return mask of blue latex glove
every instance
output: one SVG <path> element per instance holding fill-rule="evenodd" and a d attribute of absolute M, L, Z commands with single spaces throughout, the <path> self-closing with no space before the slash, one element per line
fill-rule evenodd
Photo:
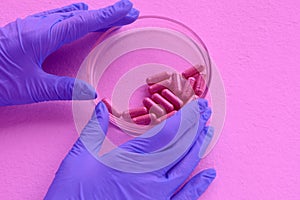
<path fill-rule="evenodd" d="M 63 45 L 71 42 L 93 31 L 102 31 L 114 26 L 121 26 L 131 23 L 137 19 L 139 13 L 136 9 L 132 8 L 132 3 L 127 0 L 122 0 L 109 7 L 97 10 L 88 10 L 88 6 L 83 3 L 73 4 L 65 7 L 36 14 L 29 16 L 24 19 L 19 19 L 1 28 L 0 29 L 0 106 L 22 104 L 53 100 L 68 100 L 75 99 L 80 100 L 96 98 L 96 93 L 93 87 L 85 82 L 68 77 L 61 77 L 49 74 L 43 71 L 42 64 L 46 57 Z"/>
<path fill-rule="evenodd" d="M 196 175 L 190 180 L 177 192 L 178 188 L 184 183 L 200 161 L 200 157 L 205 151 L 213 135 L 213 129 L 205 126 L 206 123 L 211 114 L 211 110 L 207 106 L 206 100 L 199 99 L 190 103 L 164 122 L 151 129 L 144 134 L 129 141 L 103 155 L 99 155 L 108 127 L 109 120 L 107 108 L 101 101 L 96 107 L 95 111 L 91 119 L 82 132 L 82 134 L 61 164 L 51 185 L 45 198 L 47 200 L 67 199 L 96 200 L 164 200 L 168 199 L 177 200 L 196 200 L 204 192 L 215 177 L 216 173 L 214 169 L 208 169 L 203 171 Z"/>

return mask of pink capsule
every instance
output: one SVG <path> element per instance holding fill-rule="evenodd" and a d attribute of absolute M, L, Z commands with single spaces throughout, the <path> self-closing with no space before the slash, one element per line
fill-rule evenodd
<path fill-rule="evenodd" d="M 172 103 L 175 109 L 177 110 L 181 108 L 183 104 L 183 101 L 174 94 L 169 90 L 168 89 L 164 89 L 161 93 L 161 95 L 165 98 L 171 103 Z"/>
<path fill-rule="evenodd" d="M 103 98 L 102 101 L 106 106 L 109 112 L 110 113 L 115 116 L 118 117 L 122 116 L 121 115 L 117 110 L 113 108 L 111 103 L 109 99 L 107 98 Z"/>
<path fill-rule="evenodd" d="M 170 78 L 171 74 L 172 73 L 166 72 L 162 72 L 160 73 L 159 73 L 147 78 L 146 81 L 147 84 L 150 85 L 157 83 L 158 83 L 169 78 Z"/>
<path fill-rule="evenodd" d="M 140 108 L 136 108 L 130 109 L 128 110 L 123 112 L 122 115 L 123 118 L 125 119 L 129 119 L 134 118 L 138 116 L 144 115 L 148 113 L 148 111 L 146 107 L 138 107 Z"/>
<path fill-rule="evenodd" d="M 164 107 L 167 113 L 168 113 L 174 110 L 174 106 L 160 95 L 161 94 L 156 93 L 154 94 L 153 94 L 151 98 L 157 103 Z"/>
<path fill-rule="evenodd" d="M 151 123 L 152 122 L 156 121 L 156 117 L 155 114 L 151 113 L 149 114 L 147 114 L 133 118 L 133 122 L 140 125 L 147 125 Z"/>
<path fill-rule="evenodd" d="M 170 117 L 176 113 L 175 109 L 174 111 L 171 112 L 165 115 L 164 115 L 161 117 L 157 119 L 156 118 L 156 123 L 160 123 L 164 120 Z"/>
<path fill-rule="evenodd" d="M 187 79 L 192 76 L 196 74 L 198 74 L 203 71 L 205 67 L 202 65 L 196 65 L 194 66 L 189 68 L 183 72 L 182 71 L 182 76 L 186 78 Z"/>
<path fill-rule="evenodd" d="M 166 113 L 164 109 L 153 101 L 153 100 L 147 97 L 147 99 L 146 97 L 143 101 L 144 106 L 149 110 L 149 113 L 153 113 L 158 117 L 159 117 L 165 114 Z"/>
<path fill-rule="evenodd" d="M 194 87 L 196 80 L 194 77 L 189 77 L 188 80 L 190 84 L 191 88 L 195 88 Z"/>
<path fill-rule="evenodd" d="M 196 95 L 199 96 L 203 93 L 203 88 L 205 84 L 205 82 L 202 76 L 200 75 L 198 75 L 194 86 L 194 90 Z"/>
<path fill-rule="evenodd" d="M 179 95 L 182 91 L 182 78 L 180 74 L 174 73 L 172 74 L 171 83 L 171 90 L 177 95 Z"/>
<path fill-rule="evenodd" d="M 153 94 L 159 92 L 164 89 L 169 87 L 171 83 L 172 82 L 168 79 L 164 80 L 158 83 L 152 85 L 148 87 L 148 90 L 150 94 Z"/>
<path fill-rule="evenodd" d="M 184 102 L 190 98 L 194 93 L 193 89 L 191 85 L 191 81 L 192 83 L 194 78 L 190 77 L 189 80 L 185 82 L 181 96 L 181 98 Z"/>

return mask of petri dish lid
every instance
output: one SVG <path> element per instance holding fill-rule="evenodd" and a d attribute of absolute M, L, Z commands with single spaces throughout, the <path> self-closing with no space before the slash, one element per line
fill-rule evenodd
<path fill-rule="evenodd" d="M 100 36 L 93 49 L 83 62 L 78 73 L 77 78 L 88 82 L 97 89 L 98 97 L 97 101 L 73 102 L 73 115 L 78 133 L 80 133 L 90 118 L 96 102 L 105 97 L 109 97 L 113 105 L 117 110 L 122 111 L 126 110 L 132 106 L 140 106 L 143 98 L 148 95 L 145 92 L 145 79 L 151 75 L 162 71 L 177 72 L 181 72 L 190 67 L 199 64 L 205 66 L 203 73 L 207 87 L 202 96 L 204 98 L 208 99 L 213 110 L 216 102 L 221 103 L 222 111 L 218 112 L 218 116 L 213 115 L 209 123 L 218 127 L 215 132 L 213 139 L 203 157 L 209 153 L 217 141 L 221 132 L 223 126 L 225 115 L 225 95 L 218 93 L 217 101 L 213 102 L 213 96 L 210 92 L 212 79 L 216 81 L 214 86 L 222 87 L 222 82 L 221 77 L 212 62 L 205 44 L 195 32 L 185 25 L 170 18 L 158 16 L 142 16 L 134 23 L 121 28 L 117 27 L 110 29 Z M 110 145 L 115 146 L 123 142 L 139 135 L 150 129 L 152 126 L 143 126 L 119 121 L 111 115 L 110 119 L 112 123 L 109 128 L 108 138 Z M 213 78 L 213 72 L 216 72 L 216 79 Z M 111 134 L 118 137 L 109 137 Z M 214 121 L 220 120 L 215 124 Z"/>

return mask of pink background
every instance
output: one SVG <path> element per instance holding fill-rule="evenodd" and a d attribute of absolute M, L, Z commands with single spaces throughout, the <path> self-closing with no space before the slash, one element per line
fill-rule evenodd
<path fill-rule="evenodd" d="M 212 166 L 216 168 L 218 175 L 215 181 L 201 199 L 206 200 L 221 200 L 228 199 L 232 200 L 275 199 L 296 200 L 300 199 L 300 158 L 299 115 L 300 111 L 299 100 L 300 83 L 299 79 L 300 47 L 300 4 L 298 0 L 276 1 L 246 1 L 242 0 L 228 1 L 162 0 L 142 1 L 133 0 L 137 8 L 144 14 L 157 14 L 171 17 L 183 22 L 197 32 L 205 42 L 223 77 L 227 95 L 227 114 L 225 126 L 219 142 L 209 156 L 202 161 L 201 168 Z M 43 198 L 60 163 L 78 136 L 76 132 L 72 116 L 71 102 L 52 102 L 39 104 L 0 108 L 0 199 L 10 200 L 15 199 L 34 200 Z M 92 46 L 98 34 L 92 34 L 70 45 L 66 45 L 48 58 L 44 64 L 47 71 L 61 75 L 75 76 L 77 69 Z M 43 10 L 62 6 L 74 2 L 70 0 L 58 1 L 11 0 L 0 2 L 1 13 L 0 18 L 0 26 L 21 17 Z M 98 8 L 110 4 L 108 0 L 104 1 L 88 0 L 89 8 Z"/>

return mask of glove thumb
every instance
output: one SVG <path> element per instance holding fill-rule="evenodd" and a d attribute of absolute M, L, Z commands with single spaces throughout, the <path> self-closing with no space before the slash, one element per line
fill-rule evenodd
<path fill-rule="evenodd" d="M 83 130 L 80 136 L 80 139 L 88 150 L 94 155 L 97 155 L 99 152 L 106 135 L 108 129 L 109 121 L 109 115 L 108 110 L 104 103 L 102 101 L 100 102 L 99 102 L 97 106 L 96 106 L 91 118 L 88 123 Z"/>
<path fill-rule="evenodd" d="M 44 97 L 46 101 L 49 100 L 84 100 L 95 99 L 97 96 L 95 89 L 90 85 L 82 80 L 76 79 L 69 77 L 64 77 L 47 74 L 47 77 L 45 83 L 44 81 L 45 87 L 45 93 Z"/>

